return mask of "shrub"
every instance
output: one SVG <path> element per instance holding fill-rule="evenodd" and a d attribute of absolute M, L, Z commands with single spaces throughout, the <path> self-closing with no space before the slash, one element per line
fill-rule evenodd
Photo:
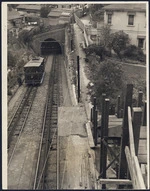
<path fill-rule="evenodd" d="M 124 51 L 125 47 L 126 48 L 130 41 L 128 34 L 127 34 L 122 31 L 118 31 L 120 32 L 116 32 L 112 34 L 111 35 L 111 46 L 114 51 L 121 60 L 122 57 L 121 52 Z"/>
<path fill-rule="evenodd" d="M 90 45 L 86 48 L 85 47 L 85 52 L 87 56 L 88 56 L 94 53 L 98 56 L 100 56 L 101 60 L 105 59 L 104 58 L 104 55 L 106 55 L 106 50 L 104 46 L 102 45 L 92 45 L 94 44 Z"/>
<path fill-rule="evenodd" d="M 137 60 L 142 61 L 144 62 L 145 60 L 146 59 L 144 54 L 142 50 L 136 46 L 134 45 L 131 45 L 127 46 L 124 52 L 124 56 L 128 58 Z"/>

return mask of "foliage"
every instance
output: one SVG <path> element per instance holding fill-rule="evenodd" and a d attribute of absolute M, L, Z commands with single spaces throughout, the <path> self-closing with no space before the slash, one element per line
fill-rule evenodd
<path fill-rule="evenodd" d="M 135 59 L 141 61 L 145 61 L 145 56 L 142 50 L 136 46 L 134 45 L 129 45 L 129 47 L 128 45 L 124 51 L 124 56 L 131 59 Z"/>
<path fill-rule="evenodd" d="M 122 57 L 121 55 L 121 51 L 122 51 L 126 48 L 130 41 L 128 34 L 127 34 L 122 31 L 119 31 L 111 34 L 111 40 L 112 38 L 111 42 L 111 46 L 114 51 L 118 56 L 121 60 Z"/>
<path fill-rule="evenodd" d="M 108 25 L 103 25 L 105 26 L 101 27 L 100 36 L 101 45 L 102 43 L 104 47 L 111 47 L 112 38 L 111 33 L 110 26 Z"/>
<path fill-rule="evenodd" d="M 33 28 L 29 31 L 28 30 L 24 30 L 19 33 L 19 40 L 25 44 L 26 44 L 32 41 L 33 36 L 40 33 L 41 32 L 41 28 L 38 26 Z"/>
<path fill-rule="evenodd" d="M 29 31 L 27 30 L 22 30 L 19 34 L 18 36 L 19 40 L 25 44 L 29 42 L 30 40 Z"/>
<path fill-rule="evenodd" d="M 90 45 L 86 48 L 84 49 L 87 56 L 92 54 L 95 53 L 98 57 L 99 55 L 102 61 L 106 52 L 105 47 L 101 45 L 97 45 L 93 44 L 91 45 Z"/>
<path fill-rule="evenodd" d="M 99 10 L 95 12 L 92 14 L 92 20 L 95 21 L 99 21 L 97 22 L 104 21 L 104 10 Z"/>
<path fill-rule="evenodd" d="M 16 64 L 16 57 L 14 56 L 13 55 L 10 50 L 9 52 L 8 50 L 8 58 L 7 56 L 8 60 L 8 66 L 9 68 L 13 68 Z"/>
<path fill-rule="evenodd" d="M 116 103 L 117 96 L 121 94 L 121 95 L 123 94 L 124 84 L 124 77 L 122 68 L 121 64 L 115 62 L 111 60 L 106 60 L 102 62 L 96 67 L 97 71 L 95 74 L 94 80 L 93 83 L 94 83 L 93 90 L 93 96 L 97 97 L 97 100 L 99 109 L 101 109 L 101 103 L 102 93 L 105 93 L 108 99 L 109 97 L 110 101 L 110 107 L 114 106 Z"/>
<path fill-rule="evenodd" d="M 102 9 L 104 5 L 102 4 L 93 4 L 90 6 L 90 10 L 91 14 L 93 14 L 97 11 Z"/>
<path fill-rule="evenodd" d="M 46 6 L 41 7 L 40 14 L 41 17 L 46 18 L 47 18 L 47 16 L 49 13 L 51 9 L 50 6 L 46 5 Z"/>
<path fill-rule="evenodd" d="M 90 7 L 90 11 L 92 18 L 93 21 L 104 21 L 104 10 L 102 10 L 102 9 L 104 5 L 102 4 L 95 4 Z"/>

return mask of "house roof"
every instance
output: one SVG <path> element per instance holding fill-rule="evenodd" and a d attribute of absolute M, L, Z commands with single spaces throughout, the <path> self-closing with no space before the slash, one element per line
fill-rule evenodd
<path fill-rule="evenodd" d="M 48 15 L 48 17 L 59 17 L 61 14 L 61 12 L 51 11 L 50 12 Z"/>
<path fill-rule="evenodd" d="M 68 17 L 70 17 L 71 13 L 66 12 L 62 12 L 61 16 Z"/>
<path fill-rule="evenodd" d="M 103 7 L 102 9 L 106 10 L 110 10 L 123 11 L 146 11 L 146 4 L 142 3 L 136 4 L 129 3 L 125 4 L 114 4 L 108 5 Z"/>
<path fill-rule="evenodd" d="M 8 20 L 12 20 L 20 18 L 22 18 L 22 17 L 19 12 L 15 11 L 17 10 L 12 9 L 11 12 L 9 9 L 7 13 L 8 17 Z"/>
<path fill-rule="evenodd" d="M 7 26 L 8 31 L 9 30 L 13 28 L 14 28 L 14 26 L 11 21 L 8 21 Z"/>
<path fill-rule="evenodd" d="M 41 5 L 37 5 L 27 4 L 19 4 L 21 5 L 17 6 L 17 9 L 21 9 L 34 10 L 40 10 L 41 9 Z"/>

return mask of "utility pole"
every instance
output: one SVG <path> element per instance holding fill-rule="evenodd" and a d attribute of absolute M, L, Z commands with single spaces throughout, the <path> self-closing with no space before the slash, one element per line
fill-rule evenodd
<path fill-rule="evenodd" d="M 78 80 L 78 104 L 80 100 L 80 67 L 79 60 L 79 56 L 77 56 L 77 66 Z"/>

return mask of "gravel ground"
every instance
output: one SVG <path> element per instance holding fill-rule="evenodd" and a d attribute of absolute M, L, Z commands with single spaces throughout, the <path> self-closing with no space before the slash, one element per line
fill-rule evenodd
<path fill-rule="evenodd" d="M 36 163 L 38 152 L 40 139 L 41 135 L 42 121 L 43 117 L 46 98 L 48 87 L 49 78 L 49 74 L 51 69 L 51 66 L 52 56 L 48 56 L 47 63 L 45 69 L 45 77 L 42 85 L 38 87 L 37 93 L 34 101 L 33 104 L 30 115 L 28 119 L 24 130 L 21 137 L 20 138 L 19 143 L 16 148 L 15 154 L 8 169 L 8 188 L 11 189 L 32 189 L 34 176 L 35 173 Z"/>
<path fill-rule="evenodd" d="M 25 85 L 21 85 L 23 86 L 20 86 L 15 94 L 11 99 L 8 105 L 8 125 L 9 123 L 9 122 L 15 112 L 21 101 L 26 91 L 27 87 Z"/>

